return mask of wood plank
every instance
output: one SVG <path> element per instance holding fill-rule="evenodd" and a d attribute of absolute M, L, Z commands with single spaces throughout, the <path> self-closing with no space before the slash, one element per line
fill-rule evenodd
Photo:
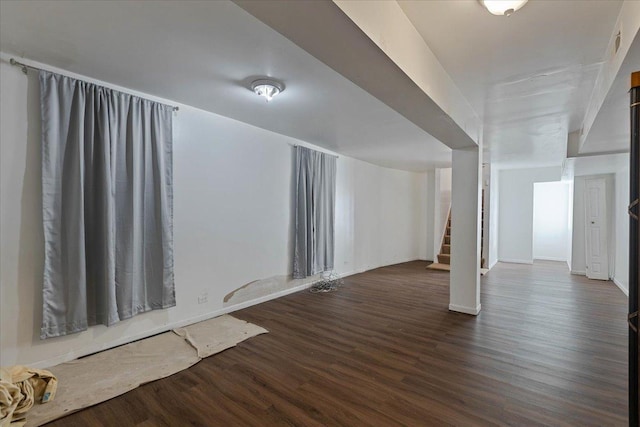
<path fill-rule="evenodd" d="M 427 262 L 411 262 L 382 268 L 345 278 L 345 285 L 334 293 L 314 294 L 304 291 L 235 312 L 235 316 L 267 328 L 271 333 L 255 337 L 166 379 L 147 384 L 120 397 L 53 422 L 50 426 L 219 426 L 246 425 L 259 426 L 292 425 L 310 426 L 401 425 L 425 426 L 432 425 L 559 425 L 627 425 L 627 391 L 626 298 L 612 282 L 593 281 L 569 274 L 564 263 L 537 262 L 533 265 L 499 264 L 482 278 L 482 312 L 476 317 L 448 311 L 448 274 L 424 269 Z"/>

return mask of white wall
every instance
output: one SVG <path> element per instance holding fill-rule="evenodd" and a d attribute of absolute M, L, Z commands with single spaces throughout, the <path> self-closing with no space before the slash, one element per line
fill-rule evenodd
<path fill-rule="evenodd" d="M 570 192 L 570 186 L 568 182 L 547 182 L 545 183 L 534 183 L 533 243 L 533 258 L 541 260 L 563 261 L 567 262 L 570 249 L 570 232 L 569 207 L 572 202 L 573 196 Z"/>
<path fill-rule="evenodd" d="M 541 182 L 559 181 L 561 176 L 561 167 L 548 167 L 546 168 L 539 168 L 508 170 L 501 170 L 499 174 L 499 197 L 498 252 L 499 261 L 521 263 L 533 263 L 533 183 Z"/>
<path fill-rule="evenodd" d="M 498 261 L 499 229 L 499 202 L 500 198 L 499 187 L 499 170 L 493 166 L 490 171 L 490 176 L 489 209 L 490 213 L 488 230 L 489 234 L 489 248 L 487 261 L 489 269 L 493 267 Z"/>
<path fill-rule="evenodd" d="M 345 267 L 345 271 L 360 272 L 386 265 L 393 264 L 420 258 L 420 246 L 425 237 L 419 233 L 426 228 L 425 223 L 426 214 L 421 198 L 425 197 L 424 174 L 418 174 L 378 167 L 361 161 L 345 158 L 345 162 L 339 162 L 338 169 L 344 164 L 344 169 L 352 173 L 353 183 L 350 189 L 350 194 L 354 201 L 354 215 L 353 222 L 355 237 L 351 245 L 355 254 L 352 268 Z"/>
<path fill-rule="evenodd" d="M 567 260 L 566 260 L 569 270 L 571 270 L 571 265 L 573 253 L 573 249 L 574 215 L 574 180 L 567 181 L 569 188 L 569 201 L 568 210 L 569 222 L 568 224 L 569 228 L 569 232 L 567 236 L 568 241 L 567 242 L 568 251 L 567 254 Z"/>
<path fill-rule="evenodd" d="M 244 306 L 285 293 L 304 282 L 290 280 L 291 214 L 292 144 L 308 144 L 211 113 L 182 106 L 174 121 L 174 219 L 176 307 L 143 314 L 110 327 L 96 326 L 78 334 L 41 341 L 38 335 L 41 321 L 43 250 L 40 177 L 40 128 L 37 78 L 34 72 L 25 77 L 19 69 L 2 62 L 0 66 L 0 220 L 0 365 L 24 364 L 47 366 Z M 427 175 L 387 169 L 342 156 L 338 160 L 336 211 L 336 270 L 340 273 L 349 273 L 419 258 L 424 253 L 426 221 L 425 202 Z M 277 291 L 267 294 L 254 293 L 261 299 L 225 306 L 223 297 L 250 282 L 268 278 L 278 284 Z M 197 298 L 206 292 L 208 303 L 198 304 Z"/>
<path fill-rule="evenodd" d="M 421 259 L 432 261 L 435 259 L 434 246 L 435 217 L 436 197 L 436 170 L 431 170 L 426 172 L 424 181 L 426 190 L 426 195 L 424 208 L 426 209 L 426 219 L 425 223 L 426 229 L 422 235 L 425 236 L 424 243 L 424 248 L 421 248 L 420 253 Z"/>
<path fill-rule="evenodd" d="M 629 291 L 629 216 L 627 212 L 627 208 L 629 203 L 629 194 L 630 176 L 628 156 L 626 160 L 619 163 L 618 170 L 615 174 L 615 210 L 614 215 L 615 221 L 614 225 L 615 229 L 615 249 L 614 253 L 615 259 L 613 280 L 628 297 Z"/>
<path fill-rule="evenodd" d="M 490 231 L 491 217 L 491 188 L 490 184 L 491 174 L 491 163 L 482 164 L 482 177 L 481 187 L 483 191 L 481 200 L 482 206 L 482 223 L 481 238 L 482 248 L 481 255 L 485 262 L 484 268 L 488 268 L 489 264 L 490 243 L 491 235 Z"/>
<path fill-rule="evenodd" d="M 586 255 L 585 228 L 586 224 L 585 219 L 585 199 L 584 195 L 585 187 L 585 181 L 584 177 L 574 177 L 573 214 L 572 247 L 572 253 L 570 265 L 571 274 L 586 275 Z"/>

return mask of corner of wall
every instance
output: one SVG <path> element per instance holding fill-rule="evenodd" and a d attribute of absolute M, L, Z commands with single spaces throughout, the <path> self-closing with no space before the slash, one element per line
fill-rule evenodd
<path fill-rule="evenodd" d="M 612 280 L 617 287 L 628 297 L 629 295 L 629 290 L 627 285 L 626 285 L 621 281 L 614 277 Z"/>

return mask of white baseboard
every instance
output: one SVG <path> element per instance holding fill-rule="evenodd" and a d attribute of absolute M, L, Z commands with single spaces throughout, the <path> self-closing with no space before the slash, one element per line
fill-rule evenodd
<path fill-rule="evenodd" d="M 626 288 L 625 288 L 623 284 L 615 278 L 612 279 L 612 280 L 621 291 L 628 297 L 629 295 L 629 290 Z"/>
<path fill-rule="evenodd" d="M 310 288 L 314 284 L 321 279 L 313 281 L 251 300 L 225 307 L 203 314 L 195 316 L 179 321 L 167 324 L 136 334 L 120 339 L 97 345 L 89 346 L 52 358 L 32 363 L 28 365 L 39 369 L 46 368 L 92 354 L 103 351 L 162 333 L 175 329 L 210 319 L 268 301 Z M 345 277 L 358 273 L 356 272 L 339 273 L 339 277 Z"/>
<path fill-rule="evenodd" d="M 481 310 L 481 306 L 480 304 L 476 307 L 475 308 L 463 306 L 452 304 L 449 305 L 449 310 L 466 314 L 474 315 L 478 315 L 479 314 Z"/>
<path fill-rule="evenodd" d="M 570 270 L 570 273 L 573 275 L 579 275 L 586 276 L 586 271 Z"/>
<path fill-rule="evenodd" d="M 222 308 L 186 319 L 166 324 L 132 335 L 105 343 L 87 346 L 52 358 L 28 364 L 35 368 L 46 368 L 92 354 L 103 351 L 162 333 L 178 328 L 203 321 L 236 311 L 271 300 L 278 298 L 303 290 L 308 289 L 320 279 L 244 302 Z M 354 271 L 339 274 L 340 277 L 345 277 L 356 274 L 362 273 L 371 269 L 383 267 L 383 265 L 377 267 L 365 268 Z M 399 263 L 413 261 L 408 260 Z"/>
<path fill-rule="evenodd" d="M 359 274 L 357 273 L 359 272 L 353 271 L 350 272 L 340 273 L 337 275 L 341 278 L 347 277 L 355 274 Z"/>
<path fill-rule="evenodd" d="M 489 265 L 488 269 L 491 270 L 498 262 L 498 260 L 496 260 L 490 265 Z"/>
<path fill-rule="evenodd" d="M 537 256 L 539 257 L 535 257 L 534 260 L 550 261 L 565 262 L 568 260 L 561 258 L 549 257 L 545 257 Z"/>
<path fill-rule="evenodd" d="M 534 261 L 530 260 L 514 259 L 501 258 L 500 257 L 499 262 L 512 263 L 521 264 L 525 264 L 532 265 Z"/>

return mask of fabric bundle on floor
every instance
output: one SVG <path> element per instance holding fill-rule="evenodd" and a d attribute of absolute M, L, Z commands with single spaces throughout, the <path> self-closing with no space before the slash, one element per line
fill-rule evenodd
<path fill-rule="evenodd" d="M 35 403 L 46 403 L 51 401 L 55 398 L 57 387 L 57 378 L 50 372 L 46 370 L 41 370 L 19 365 L 4 369 L 0 369 L 0 427 L 19 427 L 24 425 L 27 412 L 33 407 Z"/>
<path fill-rule="evenodd" d="M 118 396 L 149 382 L 164 378 L 188 368 L 204 358 L 232 347 L 244 340 L 269 331 L 258 326 L 227 315 L 219 317 L 191 325 L 55 366 L 48 369 L 59 379 L 56 400 L 44 405 L 35 404 L 26 416 L 26 427 L 39 426 L 77 411 L 97 404 Z M 0 395 L 0 407 L 4 400 Z"/>

